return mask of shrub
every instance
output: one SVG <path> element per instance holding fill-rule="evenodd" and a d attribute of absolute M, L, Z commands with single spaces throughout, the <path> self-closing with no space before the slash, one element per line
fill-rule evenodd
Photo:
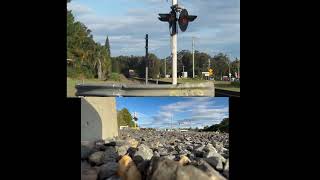
<path fill-rule="evenodd" d="M 202 130 L 205 131 L 217 131 L 229 133 L 229 118 L 224 118 L 219 124 L 215 124 L 209 127 L 206 127 Z"/>
<path fill-rule="evenodd" d="M 108 80 L 116 81 L 120 81 L 120 75 L 117 73 L 111 73 L 109 77 L 108 76 Z"/>
<path fill-rule="evenodd" d="M 231 82 L 231 86 L 240 88 L 240 82 L 234 81 L 236 82 Z"/>

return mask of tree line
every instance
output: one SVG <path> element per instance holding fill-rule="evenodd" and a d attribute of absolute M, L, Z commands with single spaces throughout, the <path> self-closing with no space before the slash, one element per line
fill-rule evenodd
<path fill-rule="evenodd" d="M 133 119 L 131 114 L 130 113 L 127 108 L 124 108 L 119 111 L 117 111 L 117 119 L 119 128 L 121 126 L 123 126 L 134 127 L 134 123 L 135 123 Z"/>
<path fill-rule="evenodd" d="M 206 53 L 197 51 L 195 51 L 195 68 L 195 73 L 200 79 L 202 72 L 208 72 L 209 66 L 209 59 L 210 61 L 210 68 L 212 68 L 214 72 L 214 78 L 219 79 L 223 76 L 228 76 L 229 72 L 229 64 L 230 66 L 230 72 L 234 77 L 236 72 L 240 71 L 240 61 L 237 57 L 233 62 L 226 54 L 220 53 L 212 57 Z M 146 58 L 143 56 L 120 56 L 112 58 L 112 72 L 121 73 L 128 77 L 130 69 L 134 70 L 139 77 L 145 77 Z M 163 59 L 159 59 L 156 55 L 150 53 L 148 58 L 149 66 L 148 77 L 154 78 L 161 77 L 165 77 L 165 72 L 171 76 L 172 68 L 172 58 L 169 56 Z M 183 50 L 178 52 L 177 65 L 177 73 L 181 76 L 183 71 L 188 73 L 188 77 L 192 77 L 193 70 L 192 53 L 187 50 Z"/>
<path fill-rule="evenodd" d="M 67 57 L 68 61 L 67 72 L 67 76 L 76 78 L 80 77 L 89 78 L 93 78 L 106 79 L 110 76 L 111 72 L 111 61 L 110 46 L 108 37 L 106 37 L 106 41 L 104 45 L 95 42 L 91 33 L 91 30 L 86 27 L 82 22 L 76 21 L 70 9 L 67 12 Z M 68 4 L 71 0 L 66 0 Z"/>
<path fill-rule="evenodd" d="M 229 133 L 229 118 L 224 118 L 219 124 L 215 124 L 209 127 L 210 126 L 205 126 L 202 131 L 217 131 Z"/>

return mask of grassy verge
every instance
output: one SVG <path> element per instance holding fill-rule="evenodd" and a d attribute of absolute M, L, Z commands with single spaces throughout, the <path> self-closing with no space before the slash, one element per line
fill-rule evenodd
<path fill-rule="evenodd" d="M 233 83 L 226 81 L 216 81 L 215 83 L 215 87 L 216 89 L 220 89 L 232 91 L 240 92 L 240 83 Z"/>
<path fill-rule="evenodd" d="M 217 89 L 221 89 L 225 90 L 232 91 L 240 92 L 240 88 L 232 87 L 216 87 L 218 86 L 214 87 Z"/>
<path fill-rule="evenodd" d="M 208 80 L 195 79 L 187 78 L 178 78 L 178 83 L 199 83 L 208 82 Z M 160 80 L 162 81 L 171 82 L 172 82 L 172 78 L 161 78 Z"/>

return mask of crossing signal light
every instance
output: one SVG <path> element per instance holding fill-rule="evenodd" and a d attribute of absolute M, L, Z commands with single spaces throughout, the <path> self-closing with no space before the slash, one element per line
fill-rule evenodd
<path fill-rule="evenodd" d="M 177 19 L 176 17 L 176 13 L 173 9 L 169 14 L 159 14 L 160 17 L 158 18 L 159 20 L 164 22 L 168 22 L 169 24 L 170 33 L 171 35 L 176 34 L 177 30 L 176 32 L 176 23 Z"/>
<path fill-rule="evenodd" d="M 193 21 L 195 20 L 197 16 L 191 15 L 189 17 L 188 12 L 186 9 L 183 9 L 180 13 L 178 21 L 179 22 L 179 26 L 182 32 L 185 32 L 188 26 L 188 23 Z"/>
<path fill-rule="evenodd" d="M 170 23 L 169 24 L 169 27 L 171 31 L 171 35 L 177 33 L 176 24 L 178 23 L 176 23 L 178 20 L 179 26 L 182 32 L 185 32 L 188 26 L 188 23 L 193 21 L 198 17 L 194 15 L 189 15 L 187 10 L 186 9 L 182 9 L 179 16 L 179 19 L 177 19 L 176 15 L 176 11 L 173 9 L 170 13 L 166 14 L 159 14 L 159 15 L 158 19 L 161 21 Z"/>
<path fill-rule="evenodd" d="M 169 22 L 169 20 L 170 14 L 159 14 L 160 17 L 159 18 L 160 21 Z"/>

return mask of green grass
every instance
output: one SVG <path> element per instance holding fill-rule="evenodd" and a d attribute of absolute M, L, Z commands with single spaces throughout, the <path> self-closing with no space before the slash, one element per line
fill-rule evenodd
<path fill-rule="evenodd" d="M 215 87 L 216 89 L 220 89 L 232 91 L 240 92 L 240 88 L 239 85 L 236 85 L 236 86 L 231 83 L 232 82 L 226 81 L 215 81 Z"/>
<path fill-rule="evenodd" d="M 208 80 L 195 79 L 187 78 L 178 78 L 178 83 L 199 83 L 208 82 Z M 172 82 L 172 78 L 161 78 L 160 80 L 162 81 L 171 82 Z"/>
<path fill-rule="evenodd" d="M 221 89 L 225 90 L 232 91 L 240 92 L 240 88 L 232 87 L 216 87 L 218 86 L 214 87 L 217 89 Z"/>

